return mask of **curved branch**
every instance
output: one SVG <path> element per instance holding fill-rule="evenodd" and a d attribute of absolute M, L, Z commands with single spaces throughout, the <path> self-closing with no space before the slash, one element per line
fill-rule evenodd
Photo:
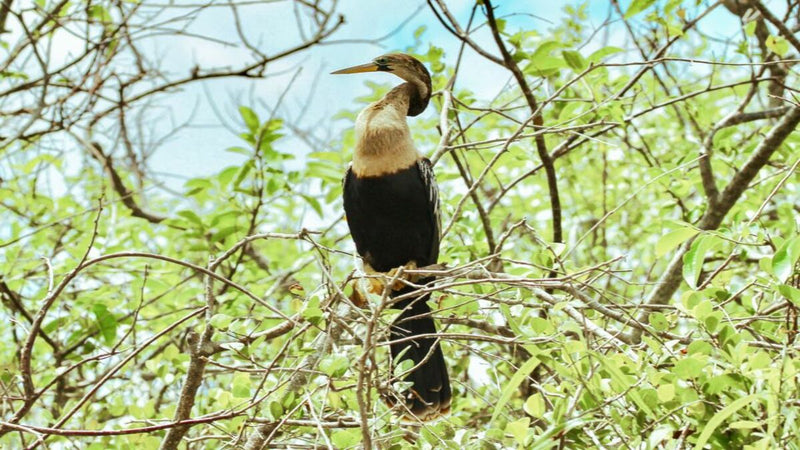
<path fill-rule="evenodd" d="M 800 121 L 800 107 L 793 107 L 785 114 L 777 125 L 770 131 L 756 148 L 750 158 L 734 175 L 724 190 L 720 193 L 718 201 L 707 209 L 698 226 L 701 230 L 714 230 L 718 228 L 727 214 L 738 201 L 744 192 L 763 166 L 767 164 L 774 152 L 778 150 L 783 142 L 795 129 Z M 670 300 L 681 284 L 683 264 L 683 257 L 691 246 L 693 239 L 688 239 L 675 254 L 655 287 L 643 302 L 648 305 L 665 305 Z M 648 323 L 649 315 L 648 311 L 641 311 L 638 316 L 637 321 L 644 323 Z M 630 335 L 631 341 L 638 341 L 641 336 L 641 330 L 632 330 Z"/>
<path fill-rule="evenodd" d="M 487 19 L 495 41 L 503 57 L 503 64 L 513 75 L 521 89 L 533 116 L 533 123 L 535 127 L 539 128 L 544 126 L 543 118 L 538 104 L 522 72 L 506 48 L 499 31 L 490 0 L 484 0 Z M 553 242 L 563 242 L 562 221 L 562 209 L 558 189 L 557 178 L 553 160 L 548 152 L 543 134 L 537 134 L 535 138 L 536 149 L 545 170 L 551 205 L 553 233 Z"/>

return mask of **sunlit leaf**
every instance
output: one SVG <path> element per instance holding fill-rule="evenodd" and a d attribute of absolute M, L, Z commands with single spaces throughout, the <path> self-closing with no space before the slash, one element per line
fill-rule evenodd
<path fill-rule="evenodd" d="M 643 11 L 655 3 L 655 0 L 633 0 L 628 8 L 625 12 L 624 18 L 628 19 L 639 13 Z"/>
<path fill-rule="evenodd" d="M 116 333 L 118 322 L 114 316 L 103 303 L 95 303 L 92 307 L 96 322 L 106 345 L 113 345 L 116 340 Z"/>
<path fill-rule="evenodd" d="M 519 386 L 538 365 L 540 362 L 534 355 L 520 367 L 514 374 L 509 381 L 503 388 L 502 392 L 498 401 L 494 406 L 494 411 L 490 422 L 494 422 Z"/>
<path fill-rule="evenodd" d="M 574 71 L 579 72 L 586 68 L 587 64 L 584 59 L 578 51 L 568 50 L 562 51 L 562 56 L 569 67 L 573 69 Z"/>
<path fill-rule="evenodd" d="M 257 115 L 253 110 L 246 106 L 240 106 L 239 109 L 240 114 L 246 126 L 247 126 L 251 133 L 255 133 L 261 124 Z"/>
<path fill-rule="evenodd" d="M 695 444 L 694 449 L 698 450 L 702 449 L 711 437 L 715 430 L 730 416 L 754 401 L 759 399 L 763 396 L 760 394 L 753 394 L 740 398 L 733 401 L 715 414 L 705 425 Z"/>
<path fill-rule="evenodd" d="M 699 233 L 699 229 L 688 227 L 684 227 L 669 232 L 660 238 L 656 245 L 655 250 L 656 257 L 661 257 L 682 243 Z"/>

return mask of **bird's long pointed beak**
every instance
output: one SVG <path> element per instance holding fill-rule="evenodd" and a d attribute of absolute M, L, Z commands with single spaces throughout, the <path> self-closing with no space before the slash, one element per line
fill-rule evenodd
<path fill-rule="evenodd" d="M 378 71 L 380 67 L 376 64 L 372 62 L 369 63 L 355 66 L 338 70 L 330 73 L 333 74 L 347 74 L 367 72 Z"/>

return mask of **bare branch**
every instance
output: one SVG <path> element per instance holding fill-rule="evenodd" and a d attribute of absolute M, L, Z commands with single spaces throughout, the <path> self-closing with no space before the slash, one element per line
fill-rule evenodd
<path fill-rule="evenodd" d="M 800 41 L 791 30 L 788 29 L 784 21 L 775 16 L 760 0 L 749 0 L 749 3 L 760 12 L 762 16 L 775 26 L 783 37 L 793 45 L 796 51 L 800 53 Z"/>

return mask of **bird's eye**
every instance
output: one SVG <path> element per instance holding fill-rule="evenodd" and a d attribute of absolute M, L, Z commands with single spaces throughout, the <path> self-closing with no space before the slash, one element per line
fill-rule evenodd
<path fill-rule="evenodd" d="M 384 57 L 380 57 L 382 58 L 377 58 L 374 62 L 379 65 L 384 65 L 388 64 L 388 59 Z"/>

